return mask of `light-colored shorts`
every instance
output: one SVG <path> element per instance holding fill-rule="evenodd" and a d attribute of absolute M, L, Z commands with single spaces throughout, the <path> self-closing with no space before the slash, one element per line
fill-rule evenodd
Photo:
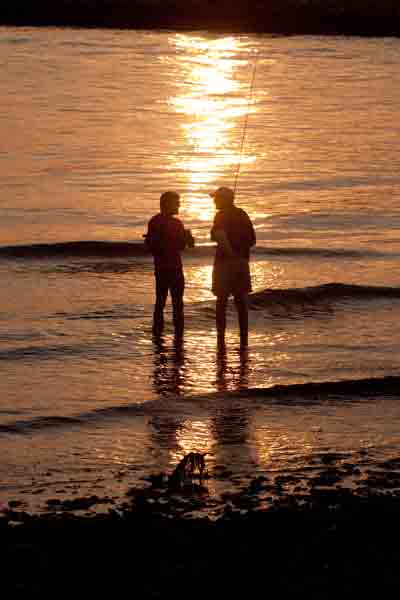
<path fill-rule="evenodd" d="M 215 261 L 212 276 L 212 291 L 215 296 L 225 296 L 229 297 L 230 295 L 237 296 L 247 294 L 252 291 L 249 265 L 249 261 L 244 258 L 228 258 L 230 259 L 219 260 Z"/>

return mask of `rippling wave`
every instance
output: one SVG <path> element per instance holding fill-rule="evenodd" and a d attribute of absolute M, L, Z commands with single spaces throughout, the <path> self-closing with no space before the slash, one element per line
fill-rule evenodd
<path fill-rule="evenodd" d="M 55 243 L 46 243 L 5 246 L 0 246 L 0 259 L 38 259 L 43 260 L 61 257 L 78 257 L 87 258 L 91 257 L 108 258 L 139 257 L 149 255 L 149 252 L 143 242 L 138 240 L 129 242 L 86 240 L 81 241 L 71 241 Z M 365 256 L 374 257 L 393 256 L 393 253 L 386 254 L 382 252 L 352 249 L 337 249 L 318 247 L 272 247 L 259 245 L 251 251 L 254 256 L 300 256 L 337 258 L 355 258 Z M 184 252 L 192 257 L 213 256 L 215 251 L 215 245 L 201 245 Z"/>
<path fill-rule="evenodd" d="M 247 403 L 251 400 L 255 401 L 282 402 L 290 401 L 293 406 L 299 404 L 312 404 L 329 401 L 358 401 L 362 399 L 391 397 L 397 396 L 400 384 L 400 376 L 388 376 L 380 378 L 353 379 L 338 381 L 314 382 L 284 385 L 275 385 L 269 388 L 248 388 L 237 391 L 210 394 L 206 396 L 196 396 L 181 398 L 170 397 L 167 405 L 164 400 L 158 400 L 142 403 L 128 404 L 97 409 L 72 416 L 40 416 L 32 419 L 18 420 L 0 425 L 0 434 L 31 434 L 45 429 L 56 428 L 68 429 L 72 427 L 84 426 L 97 423 L 100 419 L 119 419 L 142 416 L 160 415 L 165 409 L 170 417 L 176 409 L 182 418 L 182 413 L 188 410 L 196 411 L 196 404 L 202 407 L 209 402 L 214 405 L 216 396 L 223 398 L 245 398 Z"/>
<path fill-rule="evenodd" d="M 346 300 L 375 299 L 400 299 L 400 288 L 396 287 L 374 286 L 355 285 L 339 283 L 330 283 L 321 285 L 302 288 L 286 289 L 269 289 L 254 293 L 250 295 L 250 307 L 257 309 L 267 308 L 276 304 L 297 305 L 300 303 L 305 304 L 314 304 L 320 302 L 324 302 Z"/>
<path fill-rule="evenodd" d="M 62 256 L 71 257 L 108 257 L 141 256 L 149 254 L 143 242 L 88 241 L 69 241 L 71 242 L 49 243 L 8 246 L 0 247 L 0 258 L 46 259 L 50 259 Z"/>

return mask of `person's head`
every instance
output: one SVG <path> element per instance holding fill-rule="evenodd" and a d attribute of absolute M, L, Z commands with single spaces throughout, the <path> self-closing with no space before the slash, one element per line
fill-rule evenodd
<path fill-rule="evenodd" d="M 180 195 L 176 192 L 172 191 L 168 191 L 161 194 L 160 199 L 160 209 L 162 214 L 169 216 L 179 213 L 180 201 Z"/>
<path fill-rule="evenodd" d="M 227 187 L 219 187 L 216 191 L 209 195 L 214 198 L 215 205 L 217 210 L 222 210 L 230 207 L 234 205 L 234 193 L 232 189 Z"/>

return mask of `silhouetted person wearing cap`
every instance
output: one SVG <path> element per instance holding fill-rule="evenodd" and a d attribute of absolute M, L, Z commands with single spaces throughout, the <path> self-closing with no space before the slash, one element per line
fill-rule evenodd
<path fill-rule="evenodd" d="M 219 347 L 223 347 L 225 340 L 226 318 L 226 311 L 229 295 L 233 295 L 239 322 L 241 347 L 246 347 L 248 343 L 248 294 L 252 291 L 249 265 L 250 249 L 256 242 L 256 238 L 253 226 L 246 212 L 234 204 L 234 193 L 230 188 L 220 187 L 211 195 L 214 199 L 217 211 L 211 231 L 211 239 L 217 242 L 212 281 L 212 291 L 217 298 L 216 303 L 216 323 Z"/>
<path fill-rule="evenodd" d="M 173 191 L 167 191 L 160 196 L 160 213 L 152 217 L 148 224 L 148 230 L 145 236 L 146 244 L 153 255 L 154 259 L 156 290 L 156 298 L 153 319 L 153 335 L 158 336 L 162 335 L 164 324 L 164 310 L 168 294 L 170 292 L 172 303 L 174 328 L 176 337 L 181 338 L 184 330 L 184 308 L 183 299 L 185 283 L 181 257 L 181 253 L 186 246 L 192 247 L 195 243 L 189 230 L 185 230 L 181 221 L 173 216 L 179 213 L 180 201 L 180 195 Z"/>

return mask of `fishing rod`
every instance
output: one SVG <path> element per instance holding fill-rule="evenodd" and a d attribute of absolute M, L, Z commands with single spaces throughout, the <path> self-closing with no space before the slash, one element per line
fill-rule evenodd
<path fill-rule="evenodd" d="M 237 185 L 240 172 L 243 152 L 244 145 L 247 129 L 249 113 L 250 105 L 253 98 L 253 94 L 255 86 L 255 79 L 257 63 L 258 56 L 256 52 L 255 56 L 252 74 L 252 78 L 250 87 L 250 91 L 248 99 L 246 112 L 242 134 L 239 155 L 239 160 L 235 177 L 233 190 L 235 195 L 236 193 Z"/>

